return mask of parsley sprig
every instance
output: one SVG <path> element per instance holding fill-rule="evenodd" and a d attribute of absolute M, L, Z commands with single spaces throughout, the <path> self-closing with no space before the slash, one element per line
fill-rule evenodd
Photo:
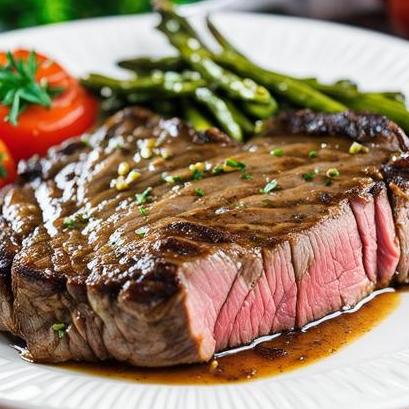
<path fill-rule="evenodd" d="M 138 205 L 142 205 L 144 204 L 152 201 L 152 187 L 148 187 L 141 193 L 139 193 L 135 195 L 135 199 Z"/>
<path fill-rule="evenodd" d="M 20 113 L 29 105 L 38 105 L 46 107 L 50 107 L 52 102 L 51 98 L 63 90 L 59 88 L 49 88 L 47 81 L 43 80 L 39 82 L 35 78 L 38 68 L 37 58 L 34 52 L 31 52 L 27 59 L 16 59 L 10 51 L 6 53 L 7 63 L 0 67 L 0 101 L 5 106 L 10 107 L 9 115 L 4 119 L 14 125 L 17 124 Z"/>

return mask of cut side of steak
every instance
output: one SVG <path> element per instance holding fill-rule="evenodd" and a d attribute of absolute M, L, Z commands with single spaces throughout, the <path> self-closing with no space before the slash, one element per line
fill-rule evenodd
<path fill-rule="evenodd" d="M 260 336 L 299 328 L 332 312 L 351 307 L 376 289 L 409 282 L 409 164 L 405 152 L 409 146 L 408 138 L 396 125 L 379 116 L 351 113 L 325 115 L 304 111 L 282 115 L 272 120 L 265 134 L 244 145 L 234 143 L 216 129 L 198 134 L 178 119 L 164 119 L 139 108 L 130 108 L 118 113 L 88 139 L 74 139 L 50 150 L 47 156 L 19 163 L 19 182 L 0 193 L 0 330 L 8 331 L 26 340 L 28 357 L 41 362 L 88 361 L 114 359 L 141 366 L 162 366 L 207 361 L 218 351 L 248 343 Z M 141 175 L 125 189 L 115 187 L 118 165 L 125 161 Z M 366 153 L 350 154 L 348 149 L 355 140 L 370 149 Z M 155 147 L 146 154 L 147 145 Z"/>

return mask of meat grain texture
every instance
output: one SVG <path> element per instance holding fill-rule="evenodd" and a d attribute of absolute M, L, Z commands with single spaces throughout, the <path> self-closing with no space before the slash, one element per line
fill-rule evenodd
<path fill-rule="evenodd" d="M 1 191 L 0 242 L 0 330 L 11 332 L 27 342 L 27 356 L 38 362 L 90 361 L 113 359 L 140 366 L 164 366 L 210 360 L 215 352 L 247 343 L 260 336 L 299 328 L 332 312 L 351 307 L 374 290 L 409 282 L 409 163 L 405 153 L 409 146 L 408 138 L 396 125 L 379 116 L 345 113 L 332 115 L 316 114 L 306 111 L 283 115 L 272 121 L 266 134 L 243 145 L 236 144 L 214 129 L 199 135 L 178 119 L 164 119 L 137 107 L 119 112 L 87 140 L 75 139 L 50 150 L 48 156 L 20 163 L 18 183 Z M 140 173 L 140 178 L 124 190 L 115 188 L 118 165 L 125 161 Z M 369 148 L 367 153 L 348 153 L 353 140 Z M 156 145 L 151 157 L 140 152 L 153 137 Z M 146 202 L 139 205 L 134 196 L 148 189 Z M 188 166 L 199 162 L 206 166 L 198 172 Z M 226 167 L 225 160 L 234 159 L 236 166 Z"/>

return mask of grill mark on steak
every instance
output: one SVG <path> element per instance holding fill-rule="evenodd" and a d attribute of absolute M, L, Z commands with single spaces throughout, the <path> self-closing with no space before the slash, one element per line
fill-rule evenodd
<path fill-rule="evenodd" d="M 202 241 L 213 244 L 234 242 L 235 236 L 227 232 L 213 228 L 202 225 L 183 221 L 172 223 L 165 228 L 171 233 L 180 234 L 187 237 L 192 240 Z"/>
<path fill-rule="evenodd" d="M 154 305 L 158 302 L 175 294 L 180 285 L 179 279 L 176 273 L 177 269 L 177 265 L 170 263 L 164 259 L 148 255 L 145 257 L 134 260 L 134 264 L 130 268 L 131 275 L 136 275 L 136 280 L 132 282 L 128 280 L 126 287 L 126 295 L 123 300 L 137 300 L 141 303 L 150 305 Z"/>
<path fill-rule="evenodd" d="M 47 157 L 31 164 L 31 168 L 42 171 L 26 176 L 31 182 L 25 185 L 22 177 L 18 183 L 35 190 L 42 217 L 32 232 L 25 232 L 20 239 L 24 244 L 13 263 L 13 283 L 16 299 L 14 311 L 18 329 L 12 329 L 10 322 L 3 326 L 27 339 L 32 356 L 37 360 L 104 359 L 111 357 L 141 365 L 164 365 L 208 359 L 215 349 L 250 341 L 255 336 L 303 325 L 305 321 L 356 302 L 373 287 L 374 283 L 361 259 L 365 257 L 356 217 L 350 207 L 357 196 L 385 192 L 381 189 L 369 191 L 374 182 L 391 177 L 389 169 L 402 174 L 398 160 L 389 162 L 389 157 L 405 139 L 396 126 L 379 117 L 349 114 L 342 117 L 311 114 L 296 114 L 295 124 L 311 121 L 308 129 L 295 128 L 292 122 L 281 122 L 279 132 L 271 130 L 270 136 L 254 140 L 242 147 L 226 141 L 222 134 L 199 136 L 177 119 L 163 120 L 143 110 L 129 109 L 118 114 L 90 138 L 91 147 L 71 141 L 64 147 L 52 149 Z M 354 239 L 361 247 L 359 255 L 351 252 L 358 274 L 334 272 L 333 283 L 324 283 L 338 293 L 331 305 L 309 306 L 296 295 L 306 293 L 305 275 L 298 265 L 296 279 L 282 269 L 285 263 L 288 271 L 297 260 L 300 241 L 318 240 L 311 233 L 321 224 L 340 223 L 348 219 Z M 148 159 L 133 163 L 144 174 L 137 186 L 139 192 L 152 185 L 154 202 L 146 205 L 150 213 L 146 218 L 139 216 L 137 205 L 132 199 L 135 190 L 119 193 L 107 187 L 120 161 L 132 159 L 137 139 L 155 137 L 167 146 L 174 148 L 178 155 L 156 167 Z M 206 174 L 202 180 L 173 188 L 159 177 L 163 171 L 189 178 L 188 164 L 205 160 L 214 165 L 223 162 L 227 156 L 245 162 L 252 181 L 241 180 L 239 172 L 210 177 Z M 67 231 L 62 226 L 63 218 L 73 212 L 91 211 L 90 223 L 77 230 Z M 370 152 L 364 155 L 348 155 L 349 141 L 336 135 L 372 142 Z M 337 167 L 342 173 L 331 186 L 324 186 L 323 175 L 328 167 Z M 65 322 L 68 326 L 67 336 L 58 341 L 50 328 L 53 322 Z M 267 267 L 281 257 L 265 255 L 287 246 L 292 250 L 273 271 Z M 279 181 L 279 190 L 269 195 L 260 195 L 259 190 L 273 177 Z M 313 182 L 304 182 L 302 174 L 316 167 L 324 170 Z M 282 158 L 271 158 L 270 150 L 281 145 L 286 153 Z M 241 301 L 231 310 L 230 306 L 237 287 L 242 289 Z M 145 238 L 137 239 L 134 231 L 143 226 L 149 226 Z M 202 199 L 194 196 L 194 186 L 201 186 L 206 193 Z M 313 130 L 321 119 L 330 135 L 322 139 L 324 128 Z M 227 317 L 231 325 L 226 333 L 217 334 Z M 217 284 L 211 285 L 207 274 L 217 270 Z M 319 158 L 310 161 L 307 154 L 312 149 L 319 150 Z M 315 139 L 296 134 L 301 132 L 322 135 Z M 395 221 L 405 218 L 405 212 L 394 213 Z M 374 130 L 378 126 L 384 127 L 377 137 Z M 402 230 L 398 235 L 402 243 L 405 237 Z M 112 144 L 121 142 L 122 147 L 116 149 Z M 148 333 L 152 342 L 144 345 Z M 311 260 L 320 260 L 315 251 Z M 341 132 L 348 120 L 350 128 Z M 200 309 L 202 316 L 191 315 Z M 12 229 L 7 237 L 17 235 Z M 283 135 L 284 130 L 295 135 Z M 385 238 L 394 241 L 390 233 Z M 306 271 L 314 266 L 307 264 Z"/>
<path fill-rule="evenodd" d="M 198 256 L 204 253 L 203 248 L 191 240 L 187 240 L 180 237 L 171 236 L 155 243 L 155 250 L 159 253 L 164 252 L 168 252 L 174 255 L 187 256 L 191 257 Z"/>

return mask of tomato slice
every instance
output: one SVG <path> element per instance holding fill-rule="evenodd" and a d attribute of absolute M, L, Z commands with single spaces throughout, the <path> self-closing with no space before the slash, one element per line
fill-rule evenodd
<path fill-rule="evenodd" d="M 57 63 L 40 54 L 36 53 L 38 68 L 36 75 L 37 81 L 46 80 L 51 88 L 59 88 L 64 89 L 62 93 L 53 98 L 51 108 L 34 105 L 28 106 L 26 110 L 20 114 L 16 127 L 5 120 L 10 108 L 0 105 L 0 138 L 5 142 L 16 161 L 27 158 L 35 154 L 44 155 L 50 147 L 68 138 L 82 134 L 95 124 L 98 113 L 98 103 L 81 85 L 76 79 L 72 77 Z M 27 59 L 31 51 L 23 50 L 17 50 L 12 53 L 16 59 Z M 0 64 L 6 64 L 6 53 L 0 53 Z"/>
<path fill-rule="evenodd" d="M 0 139 L 0 188 L 14 181 L 16 177 L 16 168 L 15 163 L 8 149 L 4 143 Z"/>

